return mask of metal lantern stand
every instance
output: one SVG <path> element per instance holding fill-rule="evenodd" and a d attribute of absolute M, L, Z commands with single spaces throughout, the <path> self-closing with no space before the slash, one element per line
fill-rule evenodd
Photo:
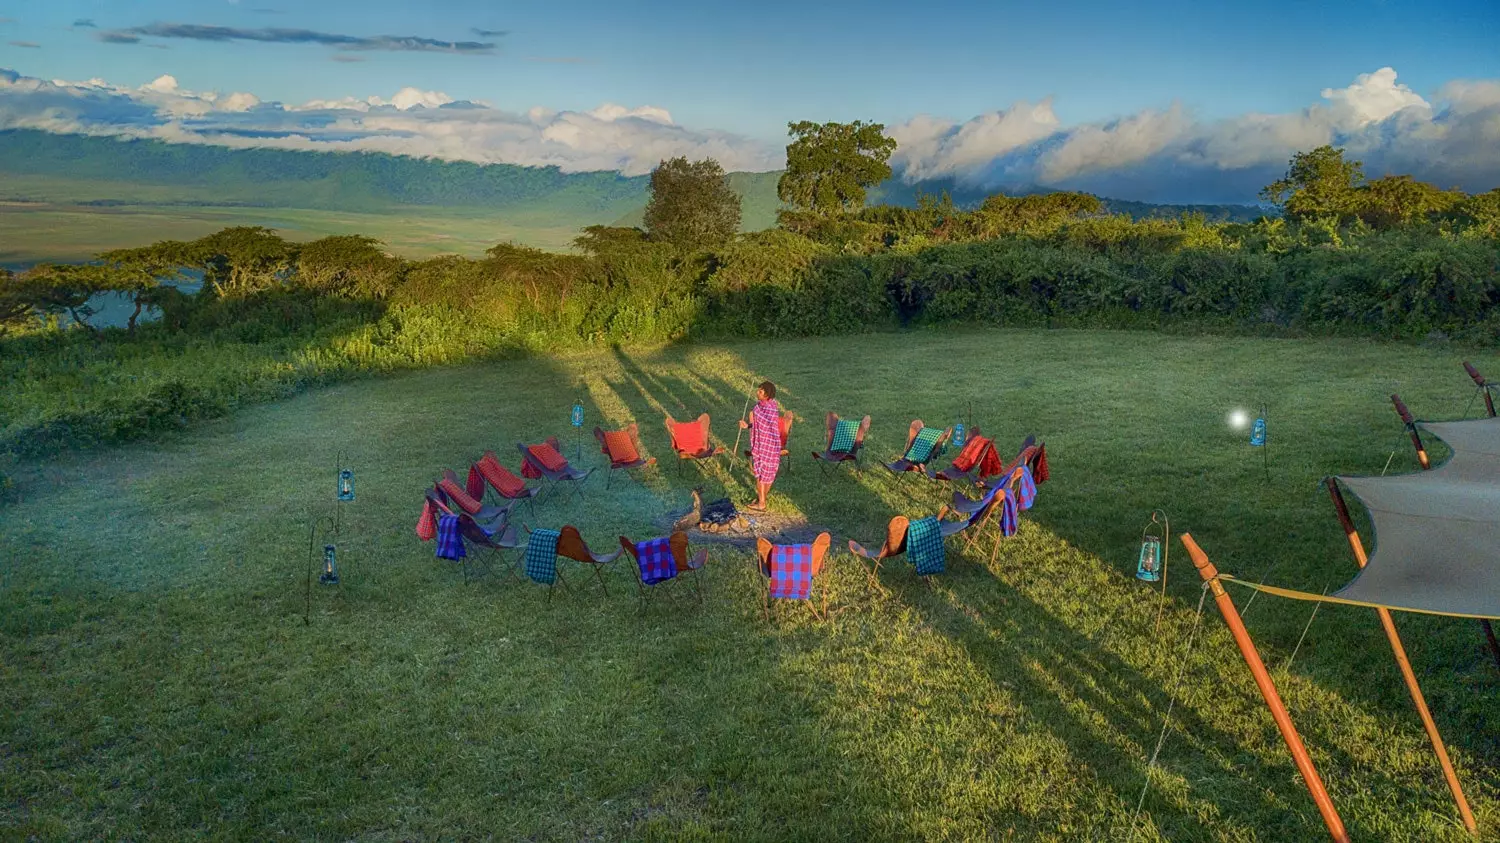
<path fill-rule="evenodd" d="M 1166 600 L 1166 585 L 1170 532 L 1169 521 L 1165 511 L 1157 509 L 1152 511 L 1149 522 L 1143 529 L 1141 544 L 1138 560 L 1137 579 L 1146 582 L 1161 582 L 1161 596 L 1156 621 L 1158 628 Z"/>
<path fill-rule="evenodd" d="M 1265 404 L 1263 404 L 1259 415 L 1255 420 L 1252 426 L 1250 442 L 1251 446 L 1261 448 L 1263 456 L 1263 466 L 1266 479 L 1269 483 L 1269 458 L 1268 435 Z"/>
<path fill-rule="evenodd" d="M 345 463 L 345 453 L 341 450 L 336 455 L 336 482 L 334 512 L 332 516 L 316 517 L 310 525 L 306 576 L 304 624 L 310 623 L 312 573 L 316 561 L 317 539 L 321 527 L 324 543 L 322 549 L 322 568 L 318 577 L 319 584 L 341 586 L 337 557 L 337 548 L 341 537 L 344 504 L 355 501 L 354 471 Z"/>
<path fill-rule="evenodd" d="M 581 462 L 581 443 L 582 429 L 584 422 L 584 409 L 582 405 L 581 398 L 577 398 L 572 408 L 570 416 L 570 424 L 575 430 L 575 440 L 576 444 L 575 453 L 575 462 Z"/>

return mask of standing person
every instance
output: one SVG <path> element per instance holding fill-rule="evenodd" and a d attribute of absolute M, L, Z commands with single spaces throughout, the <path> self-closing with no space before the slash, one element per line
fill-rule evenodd
<path fill-rule="evenodd" d="M 750 447 L 752 455 L 752 469 L 757 481 L 758 502 L 750 506 L 751 510 L 764 512 L 767 507 L 766 497 L 779 469 L 782 446 L 780 431 L 780 406 L 775 400 L 776 388 L 772 382 L 766 381 L 759 385 L 757 392 L 757 403 L 752 411 L 750 420 L 739 420 L 739 427 L 750 429 Z"/>

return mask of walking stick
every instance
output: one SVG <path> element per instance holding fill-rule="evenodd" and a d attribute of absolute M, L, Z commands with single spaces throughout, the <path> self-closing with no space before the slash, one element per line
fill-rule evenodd
<path fill-rule="evenodd" d="M 752 386 L 747 398 L 741 414 L 740 419 L 744 419 L 748 411 L 750 404 L 756 393 L 756 386 L 752 377 Z M 744 428 L 739 428 L 737 434 L 734 446 L 731 452 L 731 461 L 737 458 L 739 454 L 738 447 Z"/>

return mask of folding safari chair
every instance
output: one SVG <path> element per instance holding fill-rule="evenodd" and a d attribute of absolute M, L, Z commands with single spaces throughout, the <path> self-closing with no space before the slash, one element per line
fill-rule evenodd
<path fill-rule="evenodd" d="M 679 457 L 679 472 L 685 470 L 687 460 L 705 460 L 725 453 L 726 449 L 720 446 L 713 446 L 710 441 L 710 416 L 704 412 L 696 420 L 688 422 L 679 422 L 669 415 L 665 418 L 665 426 L 669 434 L 671 446 Z"/>
<path fill-rule="evenodd" d="M 642 469 L 655 465 L 655 458 L 642 458 L 639 448 L 638 427 L 637 423 L 633 423 L 619 431 L 605 431 L 598 427 L 594 428 L 593 433 L 600 446 L 601 451 L 610 461 L 606 482 L 608 489 L 616 470 L 623 470 L 628 474 L 631 469 Z"/>
<path fill-rule="evenodd" d="M 892 518 L 888 524 L 886 536 L 878 551 L 871 551 L 859 543 L 851 539 L 848 543 L 850 551 L 859 559 L 865 560 L 861 564 L 866 566 L 872 584 L 882 591 L 884 590 L 879 581 L 878 575 L 883 560 L 906 554 L 907 533 L 910 522 L 907 516 L 899 515 Z"/>
<path fill-rule="evenodd" d="M 984 440 L 989 445 L 976 458 L 971 450 L 975 439 L 971 439 L 949 467 L 937 472 L 928 472 L 935 479 L 981 485 L 986 477 L 1004 476 L 1021 464 L 1032 465 L 1035 474 L 1034 463 L 1041 449 L 1034 436 L 1027 436 L 1016 456 L 1008 464 L 1001 464 L 992 440 Z M 980 438 L 976 427 L 975 438 Z"/>
<path fill-rule="evenodd" d="M 818 535 L 812 544 L 790 545 L 776 545 L 763 537 L 757 540 L 758 567 L 764 581 L 763 604 L 763 617 L 769 621 L 770 599 L 790 599 L 807 601 L 810 609 L 820 621 L 828 618 L 826 586 L 823 590 L 822 612 L 811 600 L 811 590 L 824 565 L 831 542 L 830 534 L 825 532 Z"/>
<path fill-rule="evenodd" d="M 791 470 L 790 452 L 788 447 L 790 431 L 795 418 L 794 414 L 789 412 L 781 415 L 778 421 L 778 429 L 781 443 L 780 460 L 784 462 L 789 474 Z M 744 456 L 748 458 L 753 456 L 752 451 L 747 448 L 744 452 Z"/>
<path fill-rule="evenodd" d="M 666 585 L 679 582 L 688 574 L 692 574 L 694 594 L 702 602 L 701 572 L 706 564 L 708 552 L 706 548 L 690 557 L 687 533 L 679 530 L 666 537 L 635 543 L 622 534 L 619 538 L 622 549 L 628 552 L 636 563 L 635 569 L 641 608 L 650 596 L 665 590 Z"/>
<path fill-rule="evenodd" d="M 514 529 L 507 526 L 504 513 L 490 522 L 481 523 L 465 512 L 455 510 L 446 503 L 443 492 L 436 486 L 426 493 L 423 511 L 417 526 L 417 535 L 424 542 L 438 537 L 438 518 L 445 516 L 457 517 L 459 540 L 467 540 L 481 547 L 490 549 L 492 556 L 499 551 L 517 546 Z M 469 582 L 469 556 L 465 552 L 460 558 L 463 568 L 465 583 Z M 476 565 L 488 569 L 488 564 L 476 561 Z"/>
<path fill-rule="evenodd" d="M 812 457 L 820 462 L 820 467 L 826 471 L 828 465 L 852 461 L 856 472 L 859 468 L 859 455 L 863 447 L 865 438 L 871 423 L 871 416 L 865 415 L 854 428 L 852 444 L 845 448 L 834 449 L 836 435 L 843 424 L 847 439 L 847 429 L 852 423 L 852 419 L 847 425 L 837 414 L 829 412 L 826 419 L 827 437 L 824 452 L 812 452 Z"/>
<path fill-rule="evenodd" d="M 518 442 L 517 447 L 523 458 L 522 475 L 544 479 L 549 496 L 560 488 L 563 481 L 571 481 L 574 494 L 581 497 L 584 485 L 593 471 L 592 467 L 586 470 L 572 467 L 561 453 L 559 442 L 556 437 L 550 437 L 543 442 L 532 446 Z"/>
<path fill-rule="evenodd" d="M 486 505 L 481 501 L 482 494 L 478 497 L 471 495 L 464 486 L 460 486 L 456 473 L 451 470 L 445 470 L 442 477 L 437 483 L 436 488 L 442 495 L 444 502 L 452 505 L 481 522 L 491 522 L 506 516 L 508 510 L 507 506 Z"/>
<path fill-rule="evenodd" d="M 588 548 L 577 528 L 571 525 L 566 525 L 560 529 L 556 551 L 558 556 L 569 558 L 592 568 L 595 577 L 607 597 L 608 589 L 602 574 L 604 567 L 613 563 L 620 557 L 621 551 L 617 550 L 609 554 L 596 554 Z"/>
<path fill-rule="evenodd" d="M 1014 534 L 1018 526 L 1019 512 L 1023 508 L 1016 490 L 1024 477 L 1029 477 L 1029 466 L 1017 465 L 997 483 L 985 488 L 984 494 L 979 499 L 969 499 L 960 492 L 954 492 L 952 503 L 941 508 L 938 513 L 943 539 L 965 533 L 964 551 L 969 550 L 978 540 L 990 522 L 994 520 L 997 526 L 995 540 L 990 557 L 992 565 L 997 555 L 1001 538 Z M 965 516 L 962 520 L 949 522 L 942 519 L 950 512 Z M 998 521 L 993 517 L 998 508 L 1000 515 Z M 1030 494 L 1034 496 L 1034 486 Z M 1030 505 L 1029 498 L 1026 507 Z"/>
<path fill-rule="evenodd" d="M 514 525 L 500 523 L 492 525 L 482 525 L 466 514 L 459 514 L 459 532 L 463 539 L 481 549 L 487 550 L 489 559 L 502 560 L 504 551 L 515 550 L 520 547 L 520 542 Z M 518 576 L 518 566 L 513 563 L 507 563 L 502 566 L 508 576 Z M 482 567 L 487 574 L 492 574 L 493 570 L 488 561 L 475 560 L 476 567 Z M 468 565 L 469 555 L 464 557 L 464 574 L 466 585 L 470 580 Z"/>
<path fill-rule="evenodd" d="M 514 502 L 525 500 L 529 510 L 534 511 L 534 501 L 540 490 L 536 487 L 527 486 L 524 480 L 513 473 L 501 464 L 493 451 L 487 450 L 478 462 L 471 466 L 466 488 L 471 496 L 482 499 L 483 492 L 486 485 L 502 498 Z"/>
<path fill-rule="evenodd" d="M 940 455 L 952 434 L 952 428 L 942 430 L 925 426 L 919 418 L 911 423 L 903 456 L 893 462 L 885 464 L 890 471 L 899 475 L 908 472 L 925 473 L 928 462 Z"/>

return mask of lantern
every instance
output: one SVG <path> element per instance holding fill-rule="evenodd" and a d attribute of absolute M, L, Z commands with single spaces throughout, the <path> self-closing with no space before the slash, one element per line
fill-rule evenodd
<path fill-rule="evenodd" d="M 1161 543 L 1159 538 L 1155 536 L 1148 536 L 1143 539 L 1140 550 L 1136 577 L 1142 581 L 1155 582 L 1160 580 Z"/>
<path fill-rule="evenodd" d="M 966 441 L 966 434 L 965 425 L 960 421 L 955 423 L 953 430 L 953 434 L 952 439 L 954 446 L 961 449 L 964 445 Z"/>
<path fill-rule="evenodd" d="M 339 471 L 337 501 L 346 502 L 355 500 L 354 483 L 354 475 L 351 468 L 344 468 Z"/>
<path fill-rule="evenodd" d="M 1267 426 L 1263 411 L 1261 416 L 1256 418 L 1252 426 L 1250 440 L 1250 445 L 1256 447 L 1265 446 L 1267 439 Z"/>
<path fill-rule="evenodd" d="M 334 544 L 326 544 L 324 547 L 324 565 L 325 569 L 319 578 L 319 582 L 323 584 L 338 584 L 339 580 L 336 564 L 336 549 Z"/>
<path fill-rule="evenodd" d="M 584 410 L 580 402 L 575 402 L 571 412 L 570 422 L 573 427 L 581 428 L 584 423 Z"/>

